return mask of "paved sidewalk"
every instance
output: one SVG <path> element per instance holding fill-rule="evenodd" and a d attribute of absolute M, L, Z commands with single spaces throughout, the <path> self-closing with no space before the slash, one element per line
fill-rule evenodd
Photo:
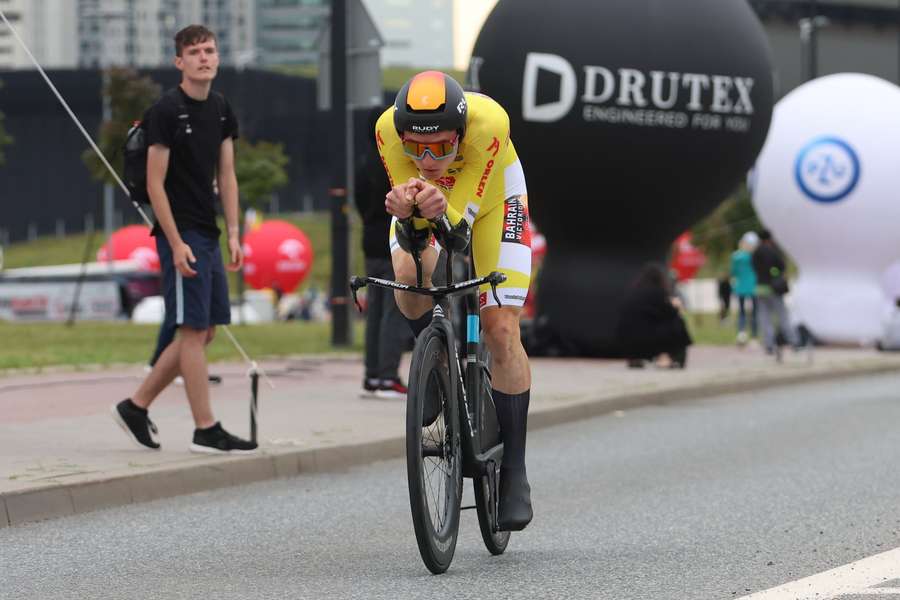
<path fill-rule="evenodd" d="M 266 361 L 262 364 L 276 387 L 274 391 L 260 381 L 259 414 L 260 453 L 251 456 L 221 457 L 191 454 L 188 450 L 193 427 L 182 387 L 172 385 L 153 405 L 150 415 L 160 430 L 161 452 L 138 449 L 110 418 L 110 406 L 133 392 L 144 373 L 139 366 L 94 371 L 0 376 L 0 527 L 243 483 L 329 470 L 403 456 L 405 401 L 360 399 L 362 368 L 359 357 L 345 356 Z M 780 366 L 757 350 L 722 347 L 693 347 L 687 370 L 626 369 L 623 361 L 575 359 L 532 359 L 534 381 L 529 425 L 532 429 L 639 406 L 805 381 L 900 370 L 900 355 L 861 349 L 817 349 L 811 364 L 805 354 L 788 354 Z M 243 364 L 214 364 L 211 370 L 224 376 L 223 384 L 211 387 L 214 410 L 228 430 L 248 436 L 249 382 Z"/>

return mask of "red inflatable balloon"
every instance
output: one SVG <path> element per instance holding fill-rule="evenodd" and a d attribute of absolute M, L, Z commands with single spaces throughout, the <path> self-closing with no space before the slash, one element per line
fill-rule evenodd
<path fill-rule="evenodd" d="M 285 293 L 293 292 L 307 276 L 311 268 L 313 260 L 312 246 L 306 235 L 297 227 L 284 221 L 270 220 L 245 234 L 243 241 L 243 249 L 245 257 L 244 270 L 244 278 L 246 283 L 255 289 L 276 288 Z"/>
<path fill-rule="evenodd" d="M 547 245 L 545 236 L 539 231 L 534 223 L 529 220 L 529 229 L 531 233 L 531 239 L 532 259 L 533 265 L 542 259 L 543 259 L 547 251 Z"/>
<path fill-rule="evenodd" d="M 671 267 L 676 271 L 678 281 L 685 281 L 694 277 L 699 269 L 705 264 L 706 258 L 702 251 L 692 244 L 690 232 L 685 232 L 676 239 L 671 263 Z"/>
<path fill-rule="evenodd" d="M 143 225 L 130 225 L 115 231 L 105 245 L 100 248 L 97 253 L 97 261 L 104 262 L 110 260 L 110 253 L 112 260 L 133 260 L 139 263 L 141 270 L 159 272 L 160 264 L 157 252 L 155 239 L 150 235 L 150 229 Z"/>

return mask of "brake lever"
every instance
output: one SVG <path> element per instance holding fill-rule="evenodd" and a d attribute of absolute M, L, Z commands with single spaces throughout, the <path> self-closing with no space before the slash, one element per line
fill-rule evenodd
<path fill-rule="evenodd" d="M 492 294 L 498 306 L 498 307 L 502 307 L 502 304 L 497 293 L 497 286 L 502 283 L 506 281 L 507 277 L 503 274 L 498 272 L 492 272 L 489 276 L 489 282 L 491 286 Z"/>

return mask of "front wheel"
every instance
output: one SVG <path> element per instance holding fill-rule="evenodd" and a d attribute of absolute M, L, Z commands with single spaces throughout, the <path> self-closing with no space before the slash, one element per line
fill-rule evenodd
<path fill-rule="evenodd" d="M 427 568 L 434 574 L 444 573 L 449 567 L 456 548 L 460 512 L 462 483 L 458 408 L 451 393 L 450 354 L 443 334 L 437 328 L 428 328 L 417 340 L 410 370 L 408 393 L 406 430 L 407 468 L 410 503 L 413 523 L 420 554 Z"/>

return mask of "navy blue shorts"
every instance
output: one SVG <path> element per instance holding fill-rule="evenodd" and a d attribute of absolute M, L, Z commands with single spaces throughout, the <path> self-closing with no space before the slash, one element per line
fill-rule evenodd
<path fill-rule="evenodd" d="M 193 277 L 185 277 L 174 267 L 172 250 L 164 234 L 160 232 L 156 237 L 157 248 L 163 277 L 162 284 L 167 322 L 202 330 L 214 325 L 230 324 L 230 307 L 227 280 L 218 241 L 195 231 L 180 232 L 183 241 L 189 245 L 197 262 L 190 265 L 198 274 Z"/>

